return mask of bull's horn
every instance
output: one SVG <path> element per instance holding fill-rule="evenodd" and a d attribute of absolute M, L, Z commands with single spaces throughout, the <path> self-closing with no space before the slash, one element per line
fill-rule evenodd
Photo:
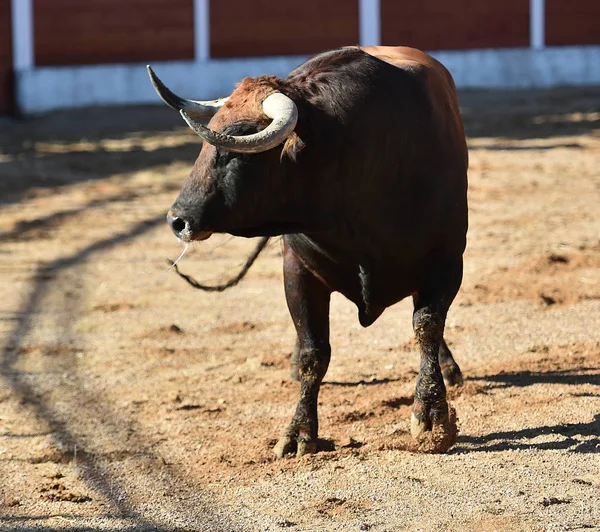
<path fill-rule="evenodd" d="M 296 125 L 298 117 L 298 110 L 296 104 L 288 97 L 281 93 L 277 92 L 268 96 L 263 102 L 263 111 L 273 121 L 263 130 L 254 134 L 243 136 L 232 136 L 216 132 L 196 122 L 182 109 L 180 113 L 189 126 L 205 141 L 219 148 L 234 152 L 245 153 L 256 153 L 266 151 L 282 143 L 292 132 Z"/>
<path fill-rule="evenodd" d="M 202 118 L 212 117 L 224 104 L 228 98 L 223 98 L 215 100 L 205 101 L 198 101 L 182 98 L 175 94 L 169 89 L 164 84 L 158 77 L 148 64 L 147 68 L 152 84 L 160 98 L 170 107 L 178 111 L 184 110 L 188 114 L 195 117 Z"/>

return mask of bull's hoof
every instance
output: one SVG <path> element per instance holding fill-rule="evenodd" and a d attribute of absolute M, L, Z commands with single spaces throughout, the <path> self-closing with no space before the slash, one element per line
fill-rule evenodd
<path fill-rule="evenodd" d="M 439 426 L 445 425 L 449 416 L 447 400 L 442 400 L 436 404 L 432 405 L 428 405 L 421 400 L 415 398 L 413 405 L 411 420 L 411 433 L 414 438 L 420 437 L 423 433 L 431 431 L 434 425 Z"/>
<path fill-rule="evenodd" d="M 285 434 L 278 442 L 273 449 L 276 458 L 281 458 L 287 454 L 296 454 L 296 457 L 299 458 L 306 454 L 313 454 L 317 452 L 317 442 L 309 437 L 307 436 L 293 436 Z"/>
<path fill-rule="evenodd" d="M 456 413 L 453 407 L 444 403 L 428 410 L 424 408 L 415 410 L 414 409 L 411 417 L 411 433 L 417 442 L 416 450 L 420 452 L 429 453 L 443 453 L 450 449 L 456 441 L 458 431 Z"/>
<path fill-rule="evenodd" d="M 461 386 L 463 383 L 463 378 L 462 373 L 458 365 L 454 364 L 448 364 L 440 366 L 442 373 L 444 382 L 447 387 Z"/>

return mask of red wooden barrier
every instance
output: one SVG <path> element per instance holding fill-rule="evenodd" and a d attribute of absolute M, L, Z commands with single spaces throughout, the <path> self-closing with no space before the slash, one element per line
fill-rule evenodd
<path fill-rule="evenodd" d="M 192 59 L 194 55 L 193 14 L 193 0 L 33 0 L 35 66 L 90 64 L 126 62 L 143 62 L 154 60 Z"/>
<path fill-rule="evenodd" d="M 428 50 L 449 50 L 502 47 L 529 47 L 529 0 L 507 0 L 499 1 L 477 0 L 425 0 L 413 1 L 381 0 L 381 21 L 382 45 L 406 45 Z"/>
<path fill-rule="evenodd" d="M 600 0 L 546 0 L 546 42 L 547 46 L 564 45 L 583 45 L 600 44 Z"/>
<path fill-rule="evenodd" d="M 0 113 L 12 112 L 14 99 L 13 91 L 12 54 L 11 29 L 11 0 L 0 0 Z"/>
<path fill-rule="evenodd" d="M 344 45 L 358 44 L 358 1 L 338 0 L 212 0 L 210 4 L 210 36 L 211 56 L 216 58 L 289 55 L 314 53 Z"/>

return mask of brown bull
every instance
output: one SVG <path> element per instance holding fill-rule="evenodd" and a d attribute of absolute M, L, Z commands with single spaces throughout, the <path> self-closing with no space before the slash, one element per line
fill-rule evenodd
<path fill-rule="evenodd" d="M 188 101 L 171 93 L 150 70 L 154 85 L 165 102 L 179 110 L 192 129 L 205 140 L 199 156 L 167 218 L 174 232 L 184 241 L 207 239 L 214 231 L 248 237 L 284 235 L 284 280 L 287 303 L 298 335 L 292 364 L 300 381 L 300 397 L 295 414 L 275 449 L 277 457 L 293 451 L 299 456 L 316 451 L 318 428 L 317 403 L 319 389 L 330 362 L 329 311 L 331 292 L 340 292 L 357 305 L 360 323 L 365 327 L 373 323 L 387 307 L 411 295 L 414 303 L 413 325 L 421 356 L 410 430 L 420 440 L 433 432 L 438 435 L 437 451 L 446 450 L 454 441 L 456 430 L 446 399 L 445 384 L 457 384 L 463 378 L 443 338 L 446 315 L 461 283 L 467 227 L 467 150 L 453 79 L 441 64 L 423 52 L 408 48 L 376 47 L 362 48 L 347 47 L 314 56 L 283 79 L 271 76 L 244 79 L 229 98 L 213 102 Z M 192 118 L 212 115 L 207 128 Z"/>

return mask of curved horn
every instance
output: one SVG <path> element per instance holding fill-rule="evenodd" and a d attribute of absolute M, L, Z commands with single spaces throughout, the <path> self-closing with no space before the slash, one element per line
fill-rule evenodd
<path fill-rule="evenodd" d="M 180 113 L 190 128 L 207 142 L 215 146 L 229 151 L 243 153 L 256 153 L 266 151 L 283 142 L 295 128 L 298 117 L 298 110 L 296 104 L 288 97 L 281 93 L 277 92 L 268 96 L 263 102 L 263 110 L 266 115 L 273 120 L 269 126 L 258 133 L 244 136 L 232 136 L 216 132 L 196 122 L 181 108 Z"/>
<path fill-rule="evenodd" d="M 172 108 L 177 111 L 183 110 L 191 116 L 200 117 L 212 117 L 224 104 L 229 98 L 224 98 L 208 101 L 198 101 L 186 99 L 175 94 L 165 86 L 155 73 L 151 67 L 147 64 L 147 69 L 151 82 L 162 101 Z"/>

